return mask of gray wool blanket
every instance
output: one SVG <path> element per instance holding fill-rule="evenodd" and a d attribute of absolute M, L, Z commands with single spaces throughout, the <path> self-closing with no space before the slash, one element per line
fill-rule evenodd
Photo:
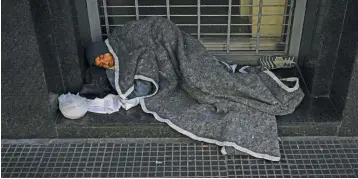
<path fill-rule="evenodd" d="M 115 28 L 105 42 L 115 59 L 115 87 L 121 99 L 127 99 L 129 94 L 134 90 L 135 80 L 144 80 L 152 83 L 153 88 L 150 94 L 139 98 L 140 104 L 144 112 L 152 114 L 159 121 L 164 122 L 177 131 L 195 140 L 203 141 L 243 152 L 256 157 L 276 161 L 280 160 L 280 156 L 277 132 L 277 125 L 275 116 L 292 113 L 301 101 L 304 95 L 298 86 L 298 79 L 294 78 L 279 79 L 270 71 L 260 68 L 251 67 L 246 69 L 248 73 L 229 73 L 203 46 L 197 39 L 179 30 L 177 26 L 168 19 L 157 17 L 151 17 L 127 23 L 122 27 Z M 281 81 L 297 82 L 295 87 L 289 87 Z M 225 148 L 221 151 L 225 154 Z"/>

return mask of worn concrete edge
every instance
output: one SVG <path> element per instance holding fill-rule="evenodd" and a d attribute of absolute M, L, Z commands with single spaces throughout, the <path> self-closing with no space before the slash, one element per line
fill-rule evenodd
<path fill-rule="evenodd" d="M 92 126 L 70 127 L 61 127 L 56 129 L 58 133 L 58 138 L 79 138 L 77 137 L 86 138 L 101 138 L 124 137 L 131 138 L 152 137 L 169 137 L 174 138 L 183 136 L 182 134 L 178 133 L 169 127 L 164 124 L 156 125 L 143 125 L 144 126 L 132 125 L 104 126 Z M 283 136 L 336 136 L 338 131 L 339 127 L 338 123 L 334 124 L 330 123 L 328 124 L 308 125 L 296 126 L 298 125 L 282 126 L 278 126 L 278 135 L 282 137 Z"/>
<path fill-rule="evenodd" d="M 63 124 L 63 122 L 55 124 L 57 128 L 61 128 L 86 127 L 94 128 L 111 127 L 117 126 L 119 127 L 136 125 L 150 126 L 163 127 L 167 126 L 166 124 L 161 122 L 155 121 L 150 122 L 140 122 L 136 121 L 131 123 L 119 123 L 121 122 L 115 123 L 80 123 L 72 122 L 74 123 Z M 332 125 L 337 126 L 341 124 L 341 121 L 315 122 L 302 121 L 300 122 L 294 122 L 290 121 L 288 122 L 280 120 L 277 120 L 277 123 L 278 127 L 289 127 L 310 126 L 319 126 Z"/>
<path fill-rule="evenodd" d="M 48 139 L 44 138 L 46 139 L 2 139 L 1 142 L 3 144 L 11 144 L 38 145 L 59 144 L 69 143 L 73 144 L 92 143 L 105 143 L 122 144 L 135 143 L 139 144 L 154 143 L 164 143 L 162 144 L 169 143 L 196 143 L 199 141 L 195 141 L 189 138 L 82 138 L 60 139 Z"/>
<path fill-rule="evenodd" d="M 109 143 L 114 144 L 129 144 L 133 143 L 140 144 L 156 143 L 161 144 L 170 144 L 193 143 L 201 143 L 200 141 L 196 141 L 189 138 L 83 138 L 61 139 L 49 139 L 46 138 L 42 139 L 2 139 L 1 144 L 7 144 L 30 145 L 38 145 L 61 144 L 66 144 L 70 143 L 73 144 L 94 143 L 105 144 Z M 333 140 L 358 140 L 358 137 L 348 137 L 326 136 L 296 136 L 294 137 L 280 137 L 280 141 L 300 141 Z"/>

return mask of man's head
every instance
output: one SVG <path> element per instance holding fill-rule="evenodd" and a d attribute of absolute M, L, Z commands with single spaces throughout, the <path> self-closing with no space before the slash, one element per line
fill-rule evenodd
<path fill-rule="evenodd" d="M 106 68 L 106 69 L 110 68 L 114 66 L 114 58 L 109 51 L 106 45 L 103 41 L 99 41 L 92 43 L 90 46 L 86 48 L 86 55 L 88 63 L 92 66 L 93 65 L 100 67 Z"/>

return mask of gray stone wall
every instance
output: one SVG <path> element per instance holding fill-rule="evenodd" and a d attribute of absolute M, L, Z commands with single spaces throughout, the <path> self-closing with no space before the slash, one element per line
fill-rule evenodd
<path fill-rule="evenodd" d="M 6 0 L 2 2 L 2 15 L 2 39 L 1 43 L 2 47 L 1 74 L 2 72 L 1 89 L 2 104 L 1 115 L 1 132 L 2 138 L 46 138 L 56 136 L 54 117 L 51 112 L 49 101 L 49 94 L 47 88 L 41 54 L 39 48 L 34 25 L 30 9 L 30 5 L 28 0 Z"/>

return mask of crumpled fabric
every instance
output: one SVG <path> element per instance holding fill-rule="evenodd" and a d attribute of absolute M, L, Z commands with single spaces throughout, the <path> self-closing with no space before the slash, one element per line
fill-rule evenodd
<path fill-rule="evenodd" d="M 303 98 L 304 94 L 300 88 L 293 89 L 286 86 L 272 73 L 265 69 L 253 67 L 244 68 L 246 73 L 231 73 L 203 47 L 199 41 L 185 32 L 181 32 L 177 26 L 169 20 L 161 17 L 152 17 L 126 23 L 123 27 L 118 27 L 110 34 L 106 43 L 109 50 L 115 58 L 115 88 L 121 98 L 126 100 L 134 88 L 136 79 L 144 80 L 152 83 L 153 88 L 150 94 L 138 98 L 143 111 L 153 115 L 157 120 L 165 123 L 177 131 L 193 139 L 223 146 L 233 147 L 234 149 L 259 158 L 276 161 L 280 160 L 280 155 L 277 132 L 276 115 L 285 115 L 293 112 Z M 290 93 L 287 89 L 291 89 Z"/>
<path fill-rule="evenodd" d="M 84 83 L 79 92 L 79 95 L 88 99 L 103 98 L 109 94 L 113 94 L 115 95 L 117 94 L 116 90 L 112 87 L 106 75 L 106 69 L 99 67 L 91 67 L 86 70 L 84 77 Z"/>

